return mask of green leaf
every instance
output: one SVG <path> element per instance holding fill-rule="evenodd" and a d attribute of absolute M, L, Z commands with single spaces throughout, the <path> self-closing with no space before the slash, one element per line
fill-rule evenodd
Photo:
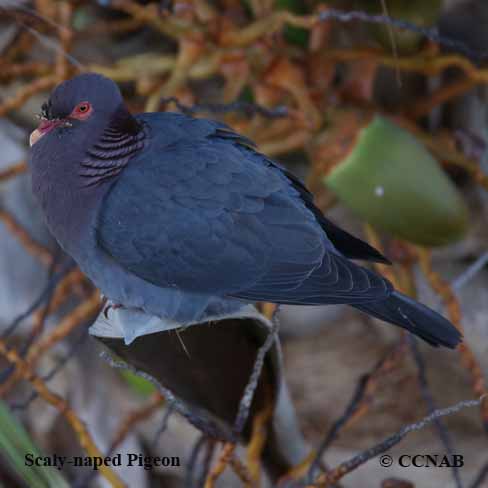
<path fill-rule="evenodd" d="M 132 389 L 137 393 L 143 396 L 148 396 L 153 393 L 156 389 L 153 383 L 140 376 L 139 376 L 128 370 L 122 369 L 120 372 L 122 376 Z"/>
<path fill-rule="evenodd" d="M 6 406 L 4 402 L 0 401 L 0 450 L 6 459 L 8 460 L 18 476 L 24 481 L 29 488 L 69 488 L 69 485 L 58 471 L 54 467 L 40 466 L 27 466 L 25 458 L 26 454 L 31 454 L 35 457 L 42 456 L 38 448 L 33 442 L 24 428 Z"/>
<path fill-rule="evenodd" d="M 325 179 L 326 185 L 335 192 L 342 201 L 365 220 L 401 238 L 422 245 L 435 246 L 447 244 L 460 239 L 467 229 L 468 213 L 466 206 L 458 190 L 424 146 L 411 134 L 385 118 L 377 116 L 368 126 L 360 131 L 356 145 L 347 157 L 334 168 Z"/>
<path fill-rule="evenodd" d="M 307 46 L 309 38 L 309 31 L 306 29 L 294 26 L 286 25 L 284 29 L 284 38 L 290 43 L 303 47 Z M 293 13 L 302 15 L 306 13 L 306 9 L 302 1 L 294 0 L 276 0 L 275 4 L 278 10 L 287 10 Z"/>

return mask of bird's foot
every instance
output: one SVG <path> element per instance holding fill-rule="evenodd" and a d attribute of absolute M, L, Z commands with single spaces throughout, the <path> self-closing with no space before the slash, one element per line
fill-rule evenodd
<path fill-rule="evenodd" d="M 105 308 L 103 312 L 106 319 L 108 320 L 108 313 L 110 309 L 115 309 L 122 308 L 122 306 L 124 305 L 120 304 L 109 303 Z"/>

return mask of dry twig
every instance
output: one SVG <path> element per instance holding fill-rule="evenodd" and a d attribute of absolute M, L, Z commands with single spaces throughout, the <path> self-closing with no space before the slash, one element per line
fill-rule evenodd
<path fill-rule="evenodd" d="M 0 171 L 0 182 L 3 182 L 15 177 L 26 172 L 27 170 L 27 163 L 24 161 L 22 161 L 7 168 L 7 169 Z"/>
<path fill-rule="evenodd" d="M 148 403 L 140 408 L 130 413 L 121 423 L 115 435 L 110 448 L 110 452 L 113 452 L 123 441 L 128 434 L 134 429 L 135 425 L 146 420 L 160 408 L 164 403 L 164 398 L 159 392 L 155 392 L 151 397 Z"/>
<path fill-rule="evenodd" d="M 484 398 L 480 399 L 460 402 L 453 406 L 436 410 L 418 422 L 405 426 L 396 433 L 390 436 L 380 443 L 364 451 L 339 465 L 331 471 L 320 476 L 313 484 L 306 488 L 325 488 L 338 481 L 346 475 L 371 459 L 387 451 L 397 444 L 402 441 L 405 436 L 412 432 L 420 430 L 437 419 L 456 413 L 465 408 L 479 406 Z"/>
<path fill-rule="evenodd" d="M 48 403 L 57 409 L 66 419 L 73 429 L 77 436 L 81 445 L 86 451 L 89 456 L 103 458 L 103 455 L 97 447 L 85 425 L 79 418 L 64 399 L 58 395 L 50 391 L 42 379 L 34 374 L 29 363 L 22 359 L 14 349 L 8 349 L 5 343 L 0 340 L 0 353 L 9 361 L 16 366 L 23 379 L 29 381 L 42 398 Z M 102 464 L 99 468 L 100 472 L 111 484 L 115 488 L 123 488 L 124 484 L 113 471 L 109 467 Z"/>
<path fill-rule="evenodd" d="M 208 475 L 205 484 L 204 488 L 215 488 L 215 483 L 224 471 L 230 462 L 234 454 L 236 444 L 232 443 L 227 443 L 223 445 L 223 446 L 218 460 Z"/>
<path fill-rule="evenodd" d="M 462 318 L 461 310 L 459 301 L 447 282 L 442 279 L 439 274 L 433 270 L 430 252 L 423 248 L 418 248 L 419 263 L 424 274 L 427 278 L 432 287 L 442 298 L 445 304 L 449 318 L 454 325 L 463 333 L 463 330 L 461 322 Z M 459 345 L 458 349 L 461 355 L 464 366 L 471 375 L 473 390 L 477 396 L 484 397 L 487 392 L 485 379 L 480 366 L 472 350 L 465 341 Z M 485 401 L 481 402 L 481 409 L 482 419 L 485 430 L 488 435 L 488 402 L 485 397 Z"/>
<path fill-rule="evenodd" d="M 58 81 L 57 77 L 53 75 L 49 75 L 44 77 L 39 78 L 31 83 L 22 87 L 17 93 L 0 104 L 0 117 L 4 116 L 10 112 L 21 107 L 28 99 L 37 93 L 54 87 Z"/>
<path fill-rule="evenodd" d="M 6 210 L 0 209 L 0 219 L 14 237 L 15 236 L 18 240 L 28 252 L 39 259 L 44 265 L 49 266 L 52 262 L 52 256 L 50 251 L 44 246 L 34 240 L 29 234 L 17 221 L 14 216 L 7 212 Z"/>

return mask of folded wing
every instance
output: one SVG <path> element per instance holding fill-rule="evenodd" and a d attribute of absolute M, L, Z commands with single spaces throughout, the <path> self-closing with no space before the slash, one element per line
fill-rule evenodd
<path fill-rule="evenodd" d="M 213 294 L 229 295 L 244 299 L 303 304 L 344 303 L 360 303 L 384 297 L 390 293 L 391 286 L 385 279 L 350 262 L 338 252 L 294 181 L 275 164 L 234 138 L 213 136 L 209 138 L 184 139 L 163 148 L 155 144 L 131 161 L 107 196 L 100 214 L 97 231 L 100 246 L 120 264 L 136 275 L 161 287 L 177 287 L 184 290 Z"/>

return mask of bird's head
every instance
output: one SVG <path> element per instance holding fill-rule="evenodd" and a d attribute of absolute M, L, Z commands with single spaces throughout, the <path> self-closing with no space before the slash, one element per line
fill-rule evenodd
<path fill-rule="evenodd" d="M 98 74 L 86 73 L 75 77 L 58 85 L 42 108 L 40 124 L 30 137 L 29 165 L 31 170 L 33 192 L 43 209 L 52 232 L 57 238 L 65 243 L 69 241 L 69 234 L 76 235 L 82 218 L 91 215 L 87 208 L 95 208 L 99 199 L 115 180 L 131 158 L 144 147 L 145 133 L 137 120 L 127 110 L 117 85 L 111 80 Z"/>
<path fill-rule="evenodd" d="M 96 129 L 108 125 L 111 119 L 123 105 L 123 100 L 117 85 L 110 79 L 96 73 L 86 73 L 77 76 L 58 85 L 52 93 L 48 101 L 41 106 L 40 123 L 37 129 L 32 132 L 30 138 L 30 146 L 36 144 L 41 138 L 61 133 L 78 137 L 83 133 L 87 134 L 92 133 Z"/>

